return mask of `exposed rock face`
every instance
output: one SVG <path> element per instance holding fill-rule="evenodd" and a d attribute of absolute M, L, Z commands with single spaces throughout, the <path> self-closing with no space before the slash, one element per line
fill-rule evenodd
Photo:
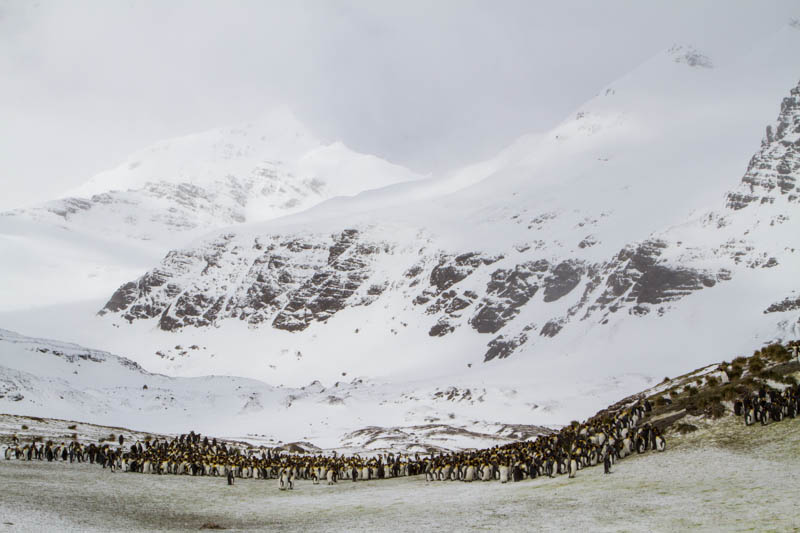
<path fill-rule="evenodd" d="M 764 310 L 764 314 L 793 311 L 800 310 L 800 297 L 794 297 L 790 296 L 779 302 L 774 303 L 769 306 Z"/>
<path fill-rule="evenodd" d="M 606 264 L 589 264 L 573 259 L 556 262 L 540 259 L 513 264 L 499 256 L 472 252 L 456 255 L 432 251 L 406 268 L 400 280 L 386 279 L 374 271 L 375 259 L 385 254 L 393 255 L 396 245 L 367 241 L 359 230 L 351 228 L 329 236 L 262 236 L 244 241 L 231 234 L 206 242 L 201 248 L 170 252 L 160 266 L 135 281 L 124 284 L 112 296 L 99 314 L 118 313 L 126 320 L 157 319 L 162 330 L 216 325 L 229 317 L 247 321 L 254 328 L 268 321 L 272 327 L 292 332 L 304 331 L 312 322 L 324 322 L 345 308 L 371 304 L 388 292 L 402 290 L 414 306 L 433 319 L 428 334 L 435 337 L 444 337 L 466 322 L 478 333 L 498 333 L 518 316 L 522 309 L 535 300 L 546 306 L 570 297 L 572 303 L 565 316 L 563 310 L 546 322 L 538 335 L 553 338 L 583 308 L 585 320 L 596 311 L 613 312 L 624 306 L 636 317 L 649 313 L 649 305 L 661 306 L 700 289 L 713 286 L 724 275 L 668 265 L 659 258 L 667 243 L 656 239 L 623 249 Z M 529 325 L 521 334 L 500 335 L 488 343 L 485 360 L 506 357 L 528 340 Z M 586 282 L 579 300 L 570 296 L 586 277 Z M 489 277 L 481 291 L 476 293 L 474 279 Z M 491 270 L 492 265 L 502 261 L 506 266 Z"/>
<path fill-rule="evenodd" d="M 587 316 L 598 309 L 607 308 L 613 312 L 624 304 L 636 304 L 641 311 L 643 304 L 659 305 L 677 300 L 697 290 L 714 286 L 718 279 L 724 279 L 724 273 L 712 274 L 699 270 L 674 266 L 659 261 L 659 257 L 668 246 L 667 242 L 660 240 L 650 240 L 633 247 L 625 247 L 606 268 L 607 275 L 604 290 L 587 311 Z"/>
<path fill-rule="evenodd" d="M 128 282 L 117 290 L 100 313 L 125 311 L 123 317 L 131 322 L 135 319 L 145 319 L 159 316 L 164 308 L 158 300 L 154 298 L 155 293 L 162 291 L 169 296 L 177 296 L 181 292 L 175 285 L 166 283 L 181 269 L 169 268 L 157 268 L 147 273 L 135 282 Z M 180 267 L 180 261 L 173 261 L 178 255 L 171 251 L 165 260 L 164 267 Z"/>
<path fill-rule="evenodd" d="M 501 259 L 501 257 L 486 257 L 476 252 L 471 252 L 452 257 L 443 257 L 440 262 L 432 271 L 430 277 L 430 284 L 437 289 L 439 293 L 447 289 L 467 277 L 479 267 L 483 265 L 489 265 Z"/>
<path fill-rule="evenodd" d="M 583 269 L 578 262 L 572 261 L 565 261 L 558 264 L 549 276 L 545 279 L 544 298 L 544 302 L 552 302 L 557 300 L 571 292 L 580 282 Z"/>
<path fill-rule="evenodd" d="M 103 315 L 107 312 L 115 313 L 124 310 L 136 300 L 139 295 L 138 286 L 139 288 L 139 282 L 128 282 L 115 291 L 111 298 L 106 304 L 103 310 L 102 309 L 98 314 Z"/>
<path fill-rule="evenodd" d="M 375 245 L 358 244 L 358 231 L 349 229 L 334 238 L 334 242 L 329 251 L 326 268 L 320 269 L 297 290 L 293 292 L 287 305 L 278 313 L 273 322 L 273 327 L 290 331 L 304 330 L 312 320 L 325 321 L 337 312 L 345 308 L 347 301 L 371 275 L 366 258 L 378 251 Z"/>
<path fill-rule="evenodd" d="M 120 286 L 100 312 L 116 314 L 127 320 L 154 319 L 163 330 L 216 325 L 234 317 L 251 325 L 300 332 L 343 311 L 379 302 L 405 314 L 399 323 L 417 322 L 430 337 L 446 337 L 461 327 L 464 334 L 490 334 L 483 360 L 501 359 L 536 343 L 544 343 L 583 322 L 602 325 L 614 319 L 635 320 L 661 317 L 683 298 L 731 279 L 733 270 L 784 268 L 789 263 L 780 250 L 761 248 L 740 230 L 742 219 L 767 229 L 785 224 L 792 213 L 770 211 L 768 221 L 751 220 L 736 212 L 750 204 L 797 203 L 796 179 L 800 173 L 800 85 L 783 101 L 777 125 L 768 129 L 766 139 L 752 161 L 738 189 L 727 196 L 727 210 L 698 218 L 696 228 L 712 240 L 686 245 L 666 231 L 611 251 L 603 248 L 600 240 L 586 232 L 602 218 L 581 213 L 570 240 L 549 242 L 534 237 L 494 252 L 436 248 L 436 240 L 418 227 L 415 239 L 426 244 L 371 237 L 391 234 L 375 227 L 337 228 L 333 234 L 273 234 L 244 237 L 224 234 L 193 249 L 170 252 L 159 266 L 138 279 Z M 511 220 L 533 232 L 548 232 L 564 213 L 553 212 L 533 217 L 512 216 Z M 800 302 L 793 296 L 766 308 L 765 313 L 798 310 Z"/>
<path fill-rule="evenodd" d="M 798 202 L 800 195 L 797 189 L 797 176 L 800 169 L 800 84 L 791 90 L 790 95 L 783 100 L 777 122 L 767 127 L 761 148 L 750 161 L 746 173 L 737 189 L 728 194 L 727 207 L 734 210 L 742 209 L 754 203 L 772 204 L 779 198 L 784 198 L 789 202 Z"/>
<path fill-rule="evenodd" d="M 512 269 L 499 269 L 492 273 L 491 279 L 486 288 L 486 296 L 470 322 L 474 329 L 481 333 L 495 333 L 518 314 L 520 309 L 535 295 L 539 288 L 537 282 L 547 270 L 550 265 L 545 261 L 538 261 L 518 265 Z"/>
<path fill-rule="evenodd" d="M 553 337 L 559 333 L 563 327 L 564 322 L 562 318 L 562 320 L 552 320 L 547 322 L 542 328 L 540 335 L 544 337 Z"/>
<path fill-rule="evenodd" d="M 588 235 L 583 239 L 579 242 L 578 247 L 582 249 L 589 248 L 596 245 L 599 241 L 597 239 L 594 235 Z"/>
<path fill-rule="evenodd" d="M 430 329 L 429 334 L 431 336 L 441 337 L 453 332 L 455 328 L 448 322 L 444 319 L 441 319 Z"/>
<path fill-rule="evenodd" d="M 443 255 L 439 257 L 438 262 L 431 272 L 429 278 L 429 286 L 414 298 L 413 304 L 418 305 L 429 304 L 425 310 L 426 314 L 433 315 L 440 315 L 439 321 L 430 329 L 430 336 L 442 336 L 455 330 L 448 317 L 461 318 L 461 312 L 471 306 L 478 297 L 476 293 L 468 290 L 460 293 L 450 288 L 466 279 L 479 269 L 490 265 L 502 259 L 502 256 L 488 256 L 473 252 L 455 255 Z M 411 271 L 416 267 L 412 267 L 407 273 Z"/>
<path fill-rule="evenodd" d="M 323 321 L 345 307 L 345 303 L 369 276 L 369 257 L 379 252 L 378 246 L 358 242 L 358 231 L 346 230 L 332 237 L 329 246 L 314 239 L 310 240 L 269 238 L 256 240 L 247 249 L 229 235 L 206 244 L 202 251 L 190 250 L 169 253 L 160 268 L 146 274 L 137 281 L 125 284 L 114 294 L 100 314 L 120 312 L 126 320 L 159 317 L 159 327 L 165 331 L 187 326 L 209 326 L 226 317 L 235 317 L 255 325 L 271 319 L 274 327 L 291 331 L 304 330 L 312 320 Z M 373 294 L 383 285 L 373 285 L 367 290 Z"/>
<path fill-rule="evenodd" d="M 488 349 L 484 356 L 484 363 L 496 358 L 505 358 L 509 356 L 520 346 L 528 340 L 528 335 L 524 332 L 511 338 L 506 338 L 503 334 L 497 337 L 488 343 Z"/>

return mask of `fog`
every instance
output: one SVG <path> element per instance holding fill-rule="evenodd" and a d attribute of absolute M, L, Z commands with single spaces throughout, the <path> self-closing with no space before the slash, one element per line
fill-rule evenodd
<path fill-rule="evenodd" d="M 693 44 L 719 63 L 775 32 L 800 13 L 795 1 L 571 1 L 567 2 L 503 1 L 374 2 L 326 1 L 18 1 L 0 0 L 0 208 L 10 208 L 54 198 L 121 160 L 131 152 L 162 139 L 253 119 L 276 105 L 287 106 L 323 140 L 341 140 L 356 150 L 372 153 L 424 173 L 438 173 L 490 156 L 524 133 L 547 130 L 607 84 L 673 43 Z"/>

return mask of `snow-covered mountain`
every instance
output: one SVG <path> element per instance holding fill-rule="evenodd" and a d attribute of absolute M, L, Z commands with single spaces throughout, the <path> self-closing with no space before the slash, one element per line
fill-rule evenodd
<path fill-rule="evenodd" d="M 332 197 L 352 195 L 368 189 L 420 178 L 414 173 L 373 156 L 356 153 L 339 142 L 328 144 L 320 142 L 287 110 L 279 109 L 252 123 L 163 141 L 132 155 L 118 167 L 95 176 L 65 198 L 30 208 L 0 213 L 0 253 L 10 260 L 4 261 L 1 291 L 2 309 L 45 305 L 106 294 L 124 279 L 147 268 L 167 251 L 211 230 L 250 221 L 261 221 L 300 211 Z M 19 281 L 26 280 L 24 291 L 20 290 Z"/>
<path fill-rule="evenodd" d="M 514 423 L 555 424 L 591 414 L 611 399 L 623 397 L 671 375 L 752 350 L 755 344 L 799 335 L 796 272 L 800 271 L 800 243 L 792 222 L 798 215 L 798 95 L 800 31 L 789 26 L 735 61 L 719 61 L 692 47 L 674 46 L 605 88 L 549 133 L 523 137 L 496 157 L 440 177 L 392 184 L 345 198 L 332 198 L 311 208 L 271 220 L 232 225 L 176 248 L 99 300 L 27 312 L 0 313 L 0 324 L 32 334 L 69 340 L 123 354 L 154 371 L 183 376 L 240 375 L 297 388 L 318 379 L 324 389 L 353 376 L 383 385 L 386 397 L 362 396 L 363 402 L 405 405 L 401 398 L 426 398 L 385 424 L 396 428 L 427 423 L 428 399 L 449 386 L 472 400 L 465 414 L 488 408 L 486 418 Z M 431 417 L 446 421 L 450 415 L 437 410 Z"/>
<path fill-rule="evenodd" d="M 797 84 L 800 68 L 794 53 L 800 43 L 800 32 L 790 27 L 731 64 L 719 65 L 695 48 L 674 46 L 608 87 L 547 135 L 526 137 L 495 158 L 437 179 L 401 184 L 326 203 L 302 213 L 265 223 L 246 225 L 169 253 L 159 266 L 120 287 L 99 312 L 108 326 L 138 337 L 137 358 L 165 371 L 184 373 L 251 370 L 256 376 L 299 382 L 304 375 L 333 380 L 340 370 L 383 376 L 447 375 L 507 358 L 527 361 L 498 367 L 494 379 L 506 371 L 542 372 L 558 366 L 565 375 L 611 373 L 619 368 L 653 375 L 702 364 L 777 337 L 799 334 L 792 302 L 800 243 L 789 221 L 797 215 Z M 224 359 L 177 355 L 168 349 L 175 339 L 200 338 L 217 345 Z M 304 355 L 296 361 L 284 356 L 297 349 Z M 760 148 L 758 140 L 777 114 Z M 762 312 L 781 304 L 782 314 Z M 237 349 L 225 350 L 235 335 Z"/>

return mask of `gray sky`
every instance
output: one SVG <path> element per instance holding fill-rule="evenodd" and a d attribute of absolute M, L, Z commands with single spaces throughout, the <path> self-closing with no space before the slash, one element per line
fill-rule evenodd
<path fill-rule="evenodd" d="M 674 43 L 693 44 L 716 60 L 741 51 L 800 15 L 796 0 L 710 1 L 434 1 L 226 1 L 128 0 L 68 1 L 0 0 L 0 208 L 9 208 L 54 198 L 100 171 L 115 165 L 130 153 L 160 139 L 245 121 L 275 105 L 288 105 L 321 139 L 340 139 L 356 150 L 375 154 L 422 172 L 438 172 L 491 156 L 523 133 L 547 130 L 608 83 Z"/>

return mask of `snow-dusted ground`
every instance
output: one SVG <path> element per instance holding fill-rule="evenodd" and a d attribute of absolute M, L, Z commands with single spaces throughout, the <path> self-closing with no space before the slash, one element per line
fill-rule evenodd
<path fill-rule="evenodd" d="M 538 429 L 529 425 L 557 426 L 575 419 L 584 419 L 621 398 L 653 384 L 654 380 L 634 375 L 620 375 L 614 379 L 580 383 L 567 392 L 557 383 L 549 383 L 549 376 L 521 376 L 513 382 L 470 382 L 433 380 L 392 383 L 349 376 L 331 384 L 315 382 L 299 387 L 273 386 L 253 379 L 227 376 L 184 378 L 150 373 L 126 358 L 72 344 L 23 336 L 0 329 L 0 409 L 2 413 L 79 421 L 175 435 L 193 430 L 208 434 L 273 446 L 282 441 L 308 441 L 321 448 L 376 449 L 390 448 L 417 451 L 439 448 L 454 449 L 486 447 L 537 434 Z"/>
<path fill-rule="evenodd" d="M 800 474 L 800 419 L 746 428 L 739 419 L 728 417 L 714 425 L 684 437 L 671 437 L 666 452 L 634 456 L 616 464 L 612 475 L 604 475 L 601 467 L 580 470 L 577 478 L 538 479 L 503 485 L 496 483 L 425 482 L 423 477 L 340 484 L 333 486 L 300 481 L 293 492 L 278 492 L 275 481 L 239 480 L 229 488 L 224 479 L 113 473 L 95 466 L 4 461 L 0 464 L 0 527 L 12 531 L 94 531 L 197 530 L 205 524 L 216 524 L 229 530 L 334 531 L 608 531 L 792 531 L 800 527 L 800 515 L 797 511 L 796 480 Z"/>

